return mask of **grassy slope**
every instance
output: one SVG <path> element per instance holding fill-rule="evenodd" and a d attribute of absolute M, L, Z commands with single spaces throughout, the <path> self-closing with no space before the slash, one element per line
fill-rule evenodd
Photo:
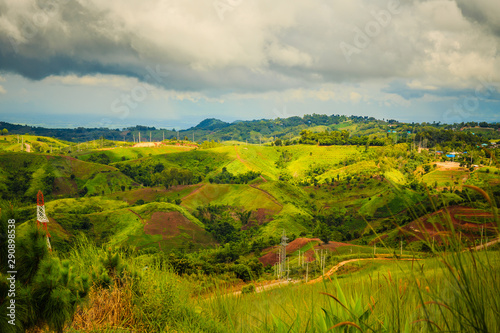
<path fill-rule="evenodd" d="M 123 159 L 128 160 L 134 160 L 143 157 L 173 153 L 185 152 L 194 149 L 190 147 L 181 146 L 165 145 L 166 146 L 154 147 L 119 147 L 108 149 L 100 149 L 88 152 L 89 151 L 77 154 L 78 158 L 82 160 L 86 160 L 93 155 L 99 154 L 103 153 L 109 157 L 112 163 L 122 161 Z"/>
<path fill-rule="evenodd" d="M 259 208 L 265 208 L 276 212 L 281 210 L 281 206 L 275 202 L 265 193 L 248 185 L 211 184 L 207 184 L 188 195 L 182 199 L 182 205 L 192 210 L 196 209 L 196 207 L 211 204 L 237 206 L 244 208 L 246 210 L 255 210 Z"/>
<path fill-rule="evenodd" d="M 54 156 L 31 153 L 14 153 L 0 155 L 0 177 L 4 176 L 13 170 L 24 169 L 31 175 L 31 181 L 26 195 L 34 197 L 40 188 L 44 188 L 45 184 L 40 183 L 44 176 L 51 173 L 55 176 L 52 196 L 59 197 L 76 196 L 79 190 L 87 187 L 88 191 L 88 195 L 100 195 L 120 191 L 122 186 L 128 187 L 133 185 L 133 181 L 114 167 L 80 161 L 70 157 L 62 156 Z M 47 197 L 51 193 L 45 193 Z"/>

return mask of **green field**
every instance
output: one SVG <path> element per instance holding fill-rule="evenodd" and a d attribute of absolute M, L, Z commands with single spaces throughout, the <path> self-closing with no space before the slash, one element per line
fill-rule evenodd
<path fill-rule="evenodd" d="M 158 147 L 143 147 L 139 148 L 133 147 L 123 147 L 109 148 L 87 152 L 75 153 L 75 156 L 82 160 L 87 160 L 90 156 L 103 153 L 109 157 L 111 161 L 111 163 L 124 161 L 125 160 L 133 160 L 149 156 L 167 154 L 172 153 L 185 152 L 190 150 L 193 148 L 181 146 L 167 145 L 163 145 Z"/>

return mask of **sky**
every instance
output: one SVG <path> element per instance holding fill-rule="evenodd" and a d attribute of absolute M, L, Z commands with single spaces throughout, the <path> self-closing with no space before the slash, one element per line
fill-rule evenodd
<path fill-rule="evenodd" d="M 416 0 L 412 1 L 376 0 L 189 0 L 0 0 L 0 121 L 50 127 L 104 127 L 117 128 L 138 125 L 183 129 L 194 126 L 205 118 L 216 118 L 227 121 L 279 118 L 315 113 L 370 116 L 380 119 L 394 119 L 405 122 L 435 122 L 500 121 L 500 6 L 497 0 Z"/>

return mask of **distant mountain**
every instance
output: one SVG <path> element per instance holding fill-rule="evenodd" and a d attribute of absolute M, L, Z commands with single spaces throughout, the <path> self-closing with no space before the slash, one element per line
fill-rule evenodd
<path fill-rule="evenodd" d="M 196 130 L 211 130 L 211 131 L 224 128 L 229 126 L 232 124 L 213 118 L 207 118 L 199 123 L 198 125 L 190 129 L 191 130 L 195 129 Z"/>

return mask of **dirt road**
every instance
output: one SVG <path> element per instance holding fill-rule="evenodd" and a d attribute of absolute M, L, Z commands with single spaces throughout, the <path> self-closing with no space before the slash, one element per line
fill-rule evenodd
<path fill-rule="evenodd" d="M 475 247 L 472 247 L 471 250 L 477 250 L 475 251 L 481 250 L 488 247 L 496 244 L 500 242 L 500 239 L 496 239 L 496 240 L 491 241 L 482 245 L 479 245 Z"/>
<path fill-rule="evenodd" d="M 324 277 L 327 277 L 338 271 L 339 268 L 349 263 L 359 261 L 377 260 L 390 261 L 396 261 L 396 259 L 388 258 L 364 258 L 360 259 L 352 259 L 340 262 L 329 270 L 325 275 L 309 281 L 308 280 L 307 284 L 314 284 L 320 282 L 322 282 Z M 256 288 L 256 293 L 258 293 L 272 289 L 281 287 L 290 284 L 296 284 L 301 282 L 301 280 L 293 280 L 289 281 L 283 280 L 285 281 L 281 281 L 271 282 L 267 284 L 257 285 Z M 405 261 L 420 260 L 422 259 L 397 259 L 400 261 Z M 240 295 L 242 291 L 236 291 L 231 294 L 236 295 Z"/>

